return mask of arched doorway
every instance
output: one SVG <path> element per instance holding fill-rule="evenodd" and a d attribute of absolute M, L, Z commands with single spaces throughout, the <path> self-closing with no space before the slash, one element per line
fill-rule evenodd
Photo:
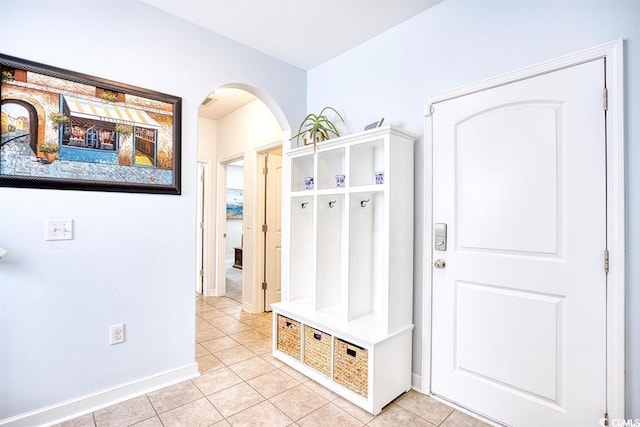
<path fill-rule="evenodd" d="M 0 109 L 2 116 L 2 138 L 0 145 L 4 145 L 9 142 L 18 140 L 24 137 L 28 142 L 32 152 L 37 155 L 38 133 L 38 115 L 35 107 L 31 104 L 25 101 L 16 99 L 3 99 L 0 103 Z"/>
<path fill-rule="evenodd" d="M 242 250 L 243 266 L 242 271 L 243 309 L 252 313 L 264 312 L 263 264 L 263 237 L 261 230 L 264 201 L 260 194 L 265 188 L 259 184 L 263 168 L 261 162 L 264 158 L 264 152 L 281 147 L 284 141 L 289 141 L 290 127 L 282 111 L 270 97 L 257 89 L 243 84 L 227 84 L 217 89 L 205 98 L 200 109 L 199 120 L 198 162 L 208 162 L 211 171 L 205 185 L 208 189 L 209 200 L 204 202 L 210 214 L 199 226 L 209 230 L 200 239 L 205 246 L 204 261 L 200 263 L 199 272 L 205 275 L 205 279 L 198 278 L 200 284 L 204 280 L 204 296 L 223 296 L 225 291 L 226 254 L 225 228 L 226 222 L 226 164 L 240 158 L 244 159 L 244 181 L 247 186 L 243 191 L 243 215 L 240 242 L 233 250 Z M 218 109 L 218 113 L 207 116 L 201 110 L 212 105 Z M 240 104 L 232 105 L 239 97 L 245 100 Z"/>

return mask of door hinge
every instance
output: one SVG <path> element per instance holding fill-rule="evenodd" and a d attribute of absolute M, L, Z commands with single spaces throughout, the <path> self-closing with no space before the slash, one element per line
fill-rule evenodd
<path fill-rule="evenodd" d="M 205 180 L 205 175 L 203 174 L 200 175 L 200 179 L 203 183 Z"/>
<path fill-rule="evenodd" d="M 204 226 L 204 222 L 200 222 L 199 227 L 200 225 L 200 229 L 204 229 L 205 228 Z"/>
<path fill-rule="evenodd" d="M 268 227 L 267 224 L 263 224 L 262 227 L 262 232 L 266 232 L 265 233 L 268 231 Z"/>
<path fill-rule="evenodd" d="M 204 270 L 202 269 L 200 271 L 199 269 L 199 274 L 202 278 L 204 275 Z"/>
<path fill-rule="evenodd" d="M 268 169 L 267 167 L 263 167 L 262 171 L 263 175 L 267 175 L 268 173 Z"/>
<path fill-rule="evenodd" d="M 603 107 L 604 111 L 607 111 L 608 109 L 608 90 L 607 88 L 603 88 Z"/>
<path fill-rule="evenodd" d="M 427 104 L 425 107 L 425 116 L 432 116 L 434 112 L 434 108 L 433 104 Z"/>
<path fill-rule="evenodd" d="M 607 412 L 606 411 L 603 417 L 600 421 L 600 425 L 604 427 L 609 426 L 609 417 Z"/>
<path fill-rule="evenodd" d="M 604 252 L 604 267 L 605 273 L 608 273 L 609 271 L 609 252 L 610 251 L 606 250 Z"/>
<path fill-rule="evenodd" d="M 267 289 L 267 284 L 266 282 L 262 282 L 262 289 L 265 290 Z"/>

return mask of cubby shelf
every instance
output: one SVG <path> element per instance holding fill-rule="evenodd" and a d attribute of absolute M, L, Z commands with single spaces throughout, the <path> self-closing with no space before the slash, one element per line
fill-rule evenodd
<path fill-rule="evenodd" d="M 318 381 L 355 404 L 374 414 L 400 394 L 411 388 L 411 356 L 413 273 L 413 145 L 416 136 L 391 125 L 318 143 L 316 150 L 311 145 L 285 151 L 283 167 L 284 193 L 282 248 L 282 302 L 271 305 L 274 311 L 274 356 Z M 346 348 L 349 354 L 333 354 L 316 366 L 332 365 L 330 375 L 320 373 L 305 363 L 304 328 L 313 328 L 316 339 L 332 339 L 331 352 Z M 281 325 L 298 325 L 300 343 L 292 343 L 302 351 L 293 357 L 277 345 L 280 332 L 292 340 L 291 330 L 278 331 L 278 318 Z M 367 366 L 354 372 L 356 384 L 344 383 L 345 366 L 357 361 Z M 326 354 L 327 345 L 323 343 L 323 353 L 313 346 L 313 355 Z"/>

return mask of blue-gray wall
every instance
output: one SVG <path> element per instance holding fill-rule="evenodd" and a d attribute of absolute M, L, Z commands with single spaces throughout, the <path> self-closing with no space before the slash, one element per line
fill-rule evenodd
<path fill-rule="evenodd" d="M 640 418 L 640 263 L 634 260 L 640 259 L 640 98 L 640 2 L 635 0 L 445 0 L 440 4 L 372 39 L 336 58 L 311 70 L 308 74 L 308 111 L 317 111 L 326 105 L 335 106 L 346 114 L 348 131 L 356 131 L 384 116 L 385 122 L 401 126 L 421 136 L 416 147 L 416 218 L 414 310 L 415 329 L 413 373 L 421 374 L 422 270 L 424 166 L 423 161 L 424 97 L 549 60 L 621 38 L 625 38 L 627 198 L 627 249 L 626 396 L 628 417 Z"/>
<path fill-rule="evenodd" d="M 25 0 L 0 2 L 0 52 L 39 62 L 182 97 L 182 196 L 0 188 L 0 247 L 9 248 L 9 255 L 0 262 L 0 420 L 120 386 L 194 364 L 195 315 L 194 300 L 196 255 L 196 199 L 198 106 L 210 92 L 221 85 L 233 83 L 249 85 L 269 95 L 281 109 L 289 123 L 297 123 L 304 117 L 306 100 L 306 72 L 187 23 L 141 2 L 120 0 Z M 74 220 L 74 241 L 44 242 L 44 221 L 49 218 L 70 218 Z M 109 346 L 109 325 L 125 322 L 128 342 L 115 346 Z"/>

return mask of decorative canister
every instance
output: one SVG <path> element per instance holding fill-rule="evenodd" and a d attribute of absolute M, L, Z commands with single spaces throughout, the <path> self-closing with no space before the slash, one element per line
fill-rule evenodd
<path fill-rule="evenodd" d="M 312 177 L 304 177 L 304 186 L 305 190 L 312 190 L 314 187 L 314 178 Z"/>
<path fill-rule="evenodd" d="M 345 175 L 343 174 L 336 174 L 335 177 L 336 186 L 337 188 L 341 188 L 345 187 Z"/>
<path fill-rule="evenodd" d="M 384 172 L 382 171 L 377 171 L 379 172 L 374 172 L 374 180 L 375 184 L 384 184 Z"/>

